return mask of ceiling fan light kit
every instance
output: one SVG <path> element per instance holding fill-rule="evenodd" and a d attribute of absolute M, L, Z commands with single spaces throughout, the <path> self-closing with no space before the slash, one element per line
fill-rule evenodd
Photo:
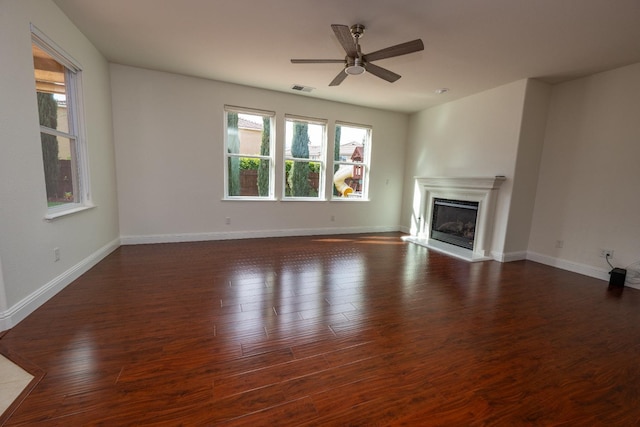
<path fill-rule="evenodd" d="M 346 74 L 353 75 L 358 75 L 363 73 L 366 71 L 360 59 L 356 57 L 354 61 L 350 61 L 351 58 L 348 58 L 346 67 L 345 67 L 344 71 Z"/>
<path fill-rule="evenodd" d="M 358 75 L 362 74 L 366 71 L 382 79 L 392 83 L 398 80 L 401 76 L 391 71 L 373 64 L 370 62 L 382 59 L 390 58 L 424 50 L 424 43 L 419 39 L 385 48 L 368 54 L 362 54 L 359 40 L 364 33 L 365 27 L 360 24 L 349 26 L 337 24 L 332 24 L 331 26 L 336 36 L 346 53 L 345 60 L 331 59 L 291 59 L 291 63 L 298 64 L 321 63 L 343 63 L 344 67 L 328 86 L 338 86 L 349 75 Z"/>

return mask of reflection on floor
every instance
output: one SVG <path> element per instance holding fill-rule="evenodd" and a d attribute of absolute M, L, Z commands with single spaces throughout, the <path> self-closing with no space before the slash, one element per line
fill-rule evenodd
<path fill-rule="evenodd" d="M 26 387 L 34 377 L 12 362 L 0 354 L 0 415 L 7 409 Z"/>

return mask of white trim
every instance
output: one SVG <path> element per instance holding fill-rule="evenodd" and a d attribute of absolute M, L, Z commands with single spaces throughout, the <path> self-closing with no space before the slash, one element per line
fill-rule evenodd
<path fill-rule="evenodd" d="M 417 238 L 408 236 L 410 237 L 404 237 L 403 240 L 407 241 L 426 247 L 431 250 L 446 254 L 469 262 L 475 262 L 492 260 L 492 257 L 475 253 L 470 250 L 443 242 L 438 240 Z"/>
<path fill-rule="evenodd" d="M 1 320 L 2 313 L 8 309 L 7 304 L 6 293 L 3 276 L 2 265 L 2 261 L 0 258 L 0 318 Z M 4 330 L 2 327 L 2 322 L 0 319 L 0 331 Z"/>
<path fill-rule="evenodd" d="M 189 233 L 150 235 L 121 236 L 120 240 L 122 245 L 168 243 L 207 241 L 260 238 L 273 237 L 286 237 L 341 234 L 351 234 L 393 232 L 399 231 L 398 227 L 378 226 L 380 227 L 352 227 L 313 229 L 295 229 L 248 231 L 226 232 L 194 233 Z"/>
<path fill-rule="evenodd" d="M 517 252 L 500 253 L 496 252 L 492 252 L 493 258 L 501 262 L 510 262 L 523 260 L 527 259 L 527 251 L 515 251 Z"/>
<path fill-rule="evenodd" d="M 241 114 L 254 115 L 266 116 L 271 117 L 276 117 L 276 112 L 274 111 L 257 109 L 253 108 L 244 107 L 229 105 L 225 104 L 223 108 L 225 112 L 233 112 Z"/>
<path fill-rule="evenodd" d="M 305 122 L 311 124 L 324 125 L 324 126 L 328 125 L 328 121 L 327 119 L 317 118 L 313 118 L 305 116 L 301 116 L 292 114 L 285 113 L 284 117 L 285 121 L 294 121 Z"/>
<path fill-rule="evenodd" d="M 110 242 L 87 257 L 24 298 L 5 311 L 0 312 L 0 331 L 8 330 L 12 328 L 63 289 L 95 265 L 120 246 L 120 239 L 118 238 Z"/>
<path fill-rule="evenodd" d="M 367 129 L 371 131 L 374 127 L 372 125 L 368 125 L 355 123 L 337 120 L 335 122 L 335 126 L 339 125 L 342 126 L 352 127 L 359 128 Z"/>
<path fill-rule="evenodd" d="M 64 66 L 74 72 L 82 71 L 82 67 L 79 61 L 78 61 L 34 25 L 30 22 L 30 28 L 32 35 L 32 41 L 49 54 Z"/>
<path fill-rule="evenodd" d="M 534 252 L 528 251 L 526 259 L 543 264 L 561 269 L 581 274 L 587 276 L 607 281 L 609 281 L 609 277 L 608 270 L 597 268 L 584 264 L 577 263 L 572 261 L 565 260 Z"/>
<path fill-rule="evenodd" d="M 52 221 L 56 219 L 87 210 L 97 207 L 92 204 L 75 204 L 71 203 L 69 204 L 65 204 L 58 206 L 49 209 L 47 214 L 43 217 L 45 221 Z"/>
<path fill-rule="evenodd" d="M 40 125 L 40 132 L 55 136 L 59 136 L 64 138 L 76 140 L 77 136 L 76 135 L 60 131 L 59 130 L 46 127 L 47 126 Z"/>
<path fill-rule="evenodd" d="M 609 270 L 598 268 L 583 264 L 561 259 L 534 252 L 527 252 L 527 260 L 529 260 L 557 268 L 569 271 L 609 282 L 610 277 L 609 274 Z M 636 289 L 640 289 L 640 284 L 626 282 L 625 286 Z"/>

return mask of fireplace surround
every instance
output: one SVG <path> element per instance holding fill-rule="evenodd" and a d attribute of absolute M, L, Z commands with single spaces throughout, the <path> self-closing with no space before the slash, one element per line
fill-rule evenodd
<path fill-rule="evenodd" d="M 502 175 L 492 177 L 415 177 L 416 198 L 412 234 L 407 240 L 450 255 L 470 261 L 481 261 L 493 259 L 491 255 L 491 239 L 493 232 L 495 209 L 498 190 L 506 178 Z M 434 212 L 437 206 L 442 204 L 446 206 L 459 204 L 472 207 L 475 215 L 475 224 L 469 224 L 471 216 L 449 216 L 442 221 L 448 224 L 435 224 Z M 439 232 L 438 228 L 459 231 L 455 233 L 445 233 L 452 235 L 473 236 L 472 242 L 447 236 L 443 239 Z M 431 232 L 435 225 L 436 233 Z"/>

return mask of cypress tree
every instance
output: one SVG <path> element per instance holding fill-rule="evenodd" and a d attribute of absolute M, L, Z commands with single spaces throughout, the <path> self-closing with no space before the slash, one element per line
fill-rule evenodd
<path fill-rule="evenodd" d="M 227 116 L 228 116 L 227 130 L 228 134 L 228 153 L 237 154 L 240 152 L 240 143 L 238 127 L 238 114 L 234 112 L 228 112 Z M 240 157 L 229 157 L 228 176 L 229 196 L 235 196 L 240 195 Z"/>
<path fill-rule="evenodd" d="M 50 200 L 58 198 L 57 191 L 57 185 L 59 173 L 58 145 L 57 136 L 41 133 L 41 140 L 45 178 L 46 191 L 48 200 Z M 37 99 L 40 125 L 53 129 L 57 129 L 57 103 L 52 94 L 48 93 L 37 92 Z"/>
<path fill-rule="evenodd" d="M 257 183 L 259 196 L 269 196 L 269 160 L 261 159 L 258 171 L 258 179 Z M 270 129 L 271 117 L 263 117 L 263 128 L 261 145 L 260 150 L 260 155 L 269 155 L 270 143 Z"/>
<path fill-rule="evenodd" d="M 309 173 L 309 162 L 294 161 L 291 170 L 289 178 L 289 183 L 292 197 L 307 197 L 310 193 L 310 187 L 308 179 Z M 309 159 L 309 149 L 308 124 L 304 122 L 295 122 L 293 126 L 293 136 L 291 152 L 292 157 L 300 159 Z"/>

